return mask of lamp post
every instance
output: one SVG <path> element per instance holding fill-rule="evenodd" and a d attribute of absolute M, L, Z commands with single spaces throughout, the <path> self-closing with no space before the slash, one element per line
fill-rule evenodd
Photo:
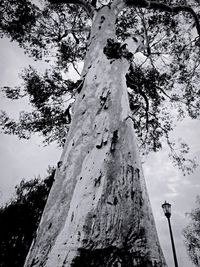
<path fill-rule="evenodd" d="M 174 261 L 175 267 L 178 267 L 178 262 L 177 260 L 175 246 L 173 236 L 171 224 L 170 220 L 171 214 L 171 204 L 170 204 L 165 201 L 164 205 L 163 203 L 162 206 L 163 210 L 165 215 L 168 220 L 170 234 L 171 240 L 172 248 L 174 259 Z"/>

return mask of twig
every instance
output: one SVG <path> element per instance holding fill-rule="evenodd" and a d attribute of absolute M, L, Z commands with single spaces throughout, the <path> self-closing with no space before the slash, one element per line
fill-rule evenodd
<path fill-rule="evenodd" d="M 81 75 L 79 71 L 78 71 L 77 67 L 76 67 L 74 62 L 71 62 L 72 65 L 74 69 L 77 73 L 80 77 Z"/>

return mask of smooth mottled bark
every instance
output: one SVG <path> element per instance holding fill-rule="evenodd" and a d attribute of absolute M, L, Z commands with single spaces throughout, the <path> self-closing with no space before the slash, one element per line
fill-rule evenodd
<path fill-rule="evenodd" d="M 115 21 L 119 6 L 113 6 L 100 9 L 94 19 L 86 60 L 82 76 L 83 80 L 83 87 L 76 100 L 71 128 L 67 136 L 66 144 L 57 170 L 54 184 L 52 189 L 35 239 L 28 255 L 25 266 L 66 267 L 85 267 L 94 266 L 98 267 L 113 266 L 119 267 L 126 266 L 166 266 L 159 243 L 152 213 L 145 184 L 132 121 L 128 118 L 130 114 L 125 76 L 129 66 L 128 60 L 122 57 L 112 59 L 103 53 L 108 38 L 116 40 L 115 31 Z M 134 45 L 136 50 L 138 45 L 136 41 Z"/>

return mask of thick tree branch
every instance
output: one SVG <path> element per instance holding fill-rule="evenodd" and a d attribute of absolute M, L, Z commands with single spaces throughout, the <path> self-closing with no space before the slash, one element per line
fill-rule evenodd
<path fill-rule="evenodd" d="M 95 8 L 87 1 L 85 0 L 49 0 L 50 3 L 55 4 L 63 3 L 66 4 L 75 4 L 81 6 L 86 12 L 90 18 L 93 18 Z"/>
<path fill-rule="evenodd" d="M 126 2 L 128 5 L 132 5 L 138 7 L 144 8 L 151 9 L 168 12 L 173 13 L 185 12 L 190 13 L 193 18 L 195 22 L 197 31 L 199 36 L 200 36 L 200 23 L 197 15 L 195 11 L 191 7 L 183 5 L 175 6 L 170 6 L 166 4 L 157 2 L 156 1 L 140 0 L 126 0 Z"/>

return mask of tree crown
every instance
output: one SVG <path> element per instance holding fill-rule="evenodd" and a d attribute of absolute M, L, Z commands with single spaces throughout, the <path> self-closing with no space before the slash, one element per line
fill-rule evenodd
<path fill-rule="evenodd" d="M 195 165 L 192 160 L 190 166 L 184 165 L 185 159 L 184 154 L 188 154 L 188 147 L 182 141 L 179 145 L 181 156 L 177 154 L 175 144 L 169 138 L 170 133 L 174 126 L 174 122 L 189 116 L 194 119 L 199 118 L 200 112 L 200 92 L 198 85 L 200 77 L 199 68 L 199 52 L 200 46 L 199 35 L 200 31 L 199 22 L 199 6 L 198 1 L 194 0 L 187 1 L 181 0 L 146 1 L 128 0 L 123 2 L 124 6 L 116 18 L 116 30 L 117 40 L 113 40 L 111 48 L 117 51 L 128 38 L 140 36 L 143 40 L 143 48 L 131 58 L 129 70 L 126 77 L 133 123 L 143 151 L 158 151 L 162 146 L 162 142 L 165 137 L 171 150 L 171 156 L 178 166 L 188 171 Z M 30 112 L 21 112 L 18 121 L 13 120 L 5 112 L 1 112 L 0 123 L 4 133 L 17 135 L 21 138 L 30 138 L 32 133 L 40 133 L 48 143 L 56 140 L 62 146 L 71 121 L 71 107 L 82 86 L 83 80 L 81 75 L 79 81 L 67 79 L 67 73 L 71 67 L 80 75 L 80 64 L 84 59 L 86 53 L 93 16 L 105 5 L 114 5 L 116 1 L 91 1 L 77 0 L 59 1 L 53 0 L 49 2 L 41 0 L 39 5 L 26 0 L 20 1 L 15 0 L 9 1 L 3 0 L 0 5 L 1 17 L 1 37 L 6 36 L 15 41 L 25 50 L 27 54 L 37 60 L 46 60 L 51 66 L 43 75 L 31 67 L 25 70 L 22 76 L 23 86 L 14 88 L 2 87 L 5 96 L 14 100 L 27 96 L 34 109 Z"/>
<path fill-rule="evenodd" d="M 43 180 L 39 179 L 40 178 L 35 178 L 29 181 L 22 180 L 19 185 L 15 186 L 15 195 L 11 201 L 5 205 L 0 208 L 0 225 L 2 230 L 0 238 L 1 236 L 0 248 L 1 252 L 0 257 L 0 266 L 4 267 L 9 266 L 23 266 L 25 259 L 32 241 L 35 236 L 38 225 L 50 190 L 54 179 L 54 175 L 55 171 L 53 168 L 49 168 L 47 177 Z"/>

